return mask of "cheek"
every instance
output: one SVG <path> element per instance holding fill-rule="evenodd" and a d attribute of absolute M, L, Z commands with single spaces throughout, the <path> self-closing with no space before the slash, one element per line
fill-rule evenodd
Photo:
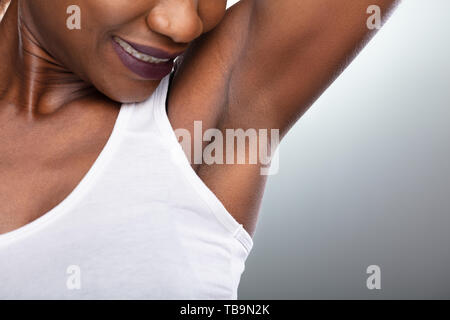
<path fill-rule="evenodd" d="M 131 0 L 83 0 L 81 9 L 83 14 L 84 24 L 89 28 L 100 30 L 106 27 L 111 28 L 119 27 L 142 14 L 142 13 L 145 8 L 145 2 L 148 7 L 148 1 L 140 0 L 133 0 L 133 5 L 130 5 Z"/>
<path fill-rule="evenodd" d="M 203 22 L 204 26 L 204 33 L 209 31 L 218 25 L 224 16 L 226 11 L 226 6 L 227 0 L 213 0 L 215 1 L 207 0 L 200 0 L 199 5 L 199 15 Z"/>
<path fill-rule="evenodd" d="M 132 11 L 135 6 L 130 6 L 129 0 L 46 0 L 32 0 L 24 1 L 23 10 L 24 20 L 43 47 L 55 58 L 70 70 L 86 80 L 90 77 L 89 72 L 98 72 L 99 65 L 111 58 L 106 54 L 109 50 L 108 36 L 110 31 L 118 27 L 136 12 Z M 81 29 L 68 29 L 68 23 L 74 23 L 75 19 L 79 20 Z M 68 11 L 68 7 L 75 5 L 79 8 L 79 12 Z"/>

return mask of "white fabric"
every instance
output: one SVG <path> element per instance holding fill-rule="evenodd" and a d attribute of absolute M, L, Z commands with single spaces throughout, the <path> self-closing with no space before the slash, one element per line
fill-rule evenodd
<path fill-rule="evenodd" d="M 95 163 L 71 194 L 56 207 L 32 223 L 0 236 L 0 299 L 237 299 L 237 290 L 246 259 L 253 245 L 252 238 L 227 211 L 218 199 L 193 171 L 178 142 L 166 114 L 165 106 L 170 74 L 162 80 L 152 97 L 141 104 L 123 104 L 111 136 Z"/>

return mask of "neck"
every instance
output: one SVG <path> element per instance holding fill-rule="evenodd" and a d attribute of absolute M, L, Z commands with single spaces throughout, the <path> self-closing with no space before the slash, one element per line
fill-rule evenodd
<path fill-rule="evenodd" d="M 0 6 L 0 38 L 2 42 L 0 49 L 0 56 L 5 58 L 9 63 L 0 66 L 0 105 L 6 105 L 15 107 L 17 112 L 23 114 L 32 119 L 38 116 L 53 113 L 77 99 L 85 97 L 96 91 L 91 85 L 85 82 L 50 55 L 38 42 L 22 18 L 19 5 L 17 0 L 12 0 L 2 20 Z"/>

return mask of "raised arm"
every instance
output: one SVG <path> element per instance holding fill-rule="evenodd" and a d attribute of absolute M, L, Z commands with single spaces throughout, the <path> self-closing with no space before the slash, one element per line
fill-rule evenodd
<path fill-rule="evenodd" d="M 223 131 L 229 128 L 254 129 L 279 129 L 282 137 L 349 63 L 374 32 L 367 27 L 368 7 L 374 4 L 380 6 L 383 22 L 395 4 L 396 0 L 242 0 L 229 10 L 218 27 L 194 43 L 175 77 L 168 113 L 175 128 L 186 128 L 192 133 L 194 121 L 202 119 L 203 129 L 217 128 Z M 197 173 L 234 216 L 251 233 L 255 230 L 256 219 L 264 188 L 265 180 L 258 165 L 244 165 L 228 166 L 216 164 L 199 166 Z"/>
<path fill-rule="evenodd" d="M 234 61 L 230 77 L 229 95 L 230 121 L 235 125 L 280 128 L 283 135 L 344 69 L 367 42 L 377 29 L 370 30 L 366 23 L 370 16 L 368 8 L 374 4 L 381 9 L 382 22 L 386 21 L 387 17 L 398 1 L 392 0 L 242 0 L 239 4 L 232 8 L 230 14 L 225 19 L 231 20 L 239 18 L 246 21 L 233 28 L 234 39 L 240 42 L 238 53 L 233 57 Z M 222 27 L 229 24 L 225 20 Z M 249 120 L 253 123 L 241 123 Z M 244 115 L 243 112 L 252 114 Z"/>

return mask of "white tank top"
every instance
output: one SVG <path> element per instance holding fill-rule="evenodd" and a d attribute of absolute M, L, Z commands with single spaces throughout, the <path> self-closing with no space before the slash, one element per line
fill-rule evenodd
<path fill-rule="evenodd" d="M 246 259 L 253 245 L 252 238 L 230 214 L 214 194 L 194 172 L 179 143 L 168 119 L 165 104 L 171 75 L 167 75 L 150 98 L 143 103 L 122 105 L 111 136 L 92 167 L 68 197 L 42 217 L 18 229 L 0 236 L 0 299 L 237 299 L 237 290 Z"/>

